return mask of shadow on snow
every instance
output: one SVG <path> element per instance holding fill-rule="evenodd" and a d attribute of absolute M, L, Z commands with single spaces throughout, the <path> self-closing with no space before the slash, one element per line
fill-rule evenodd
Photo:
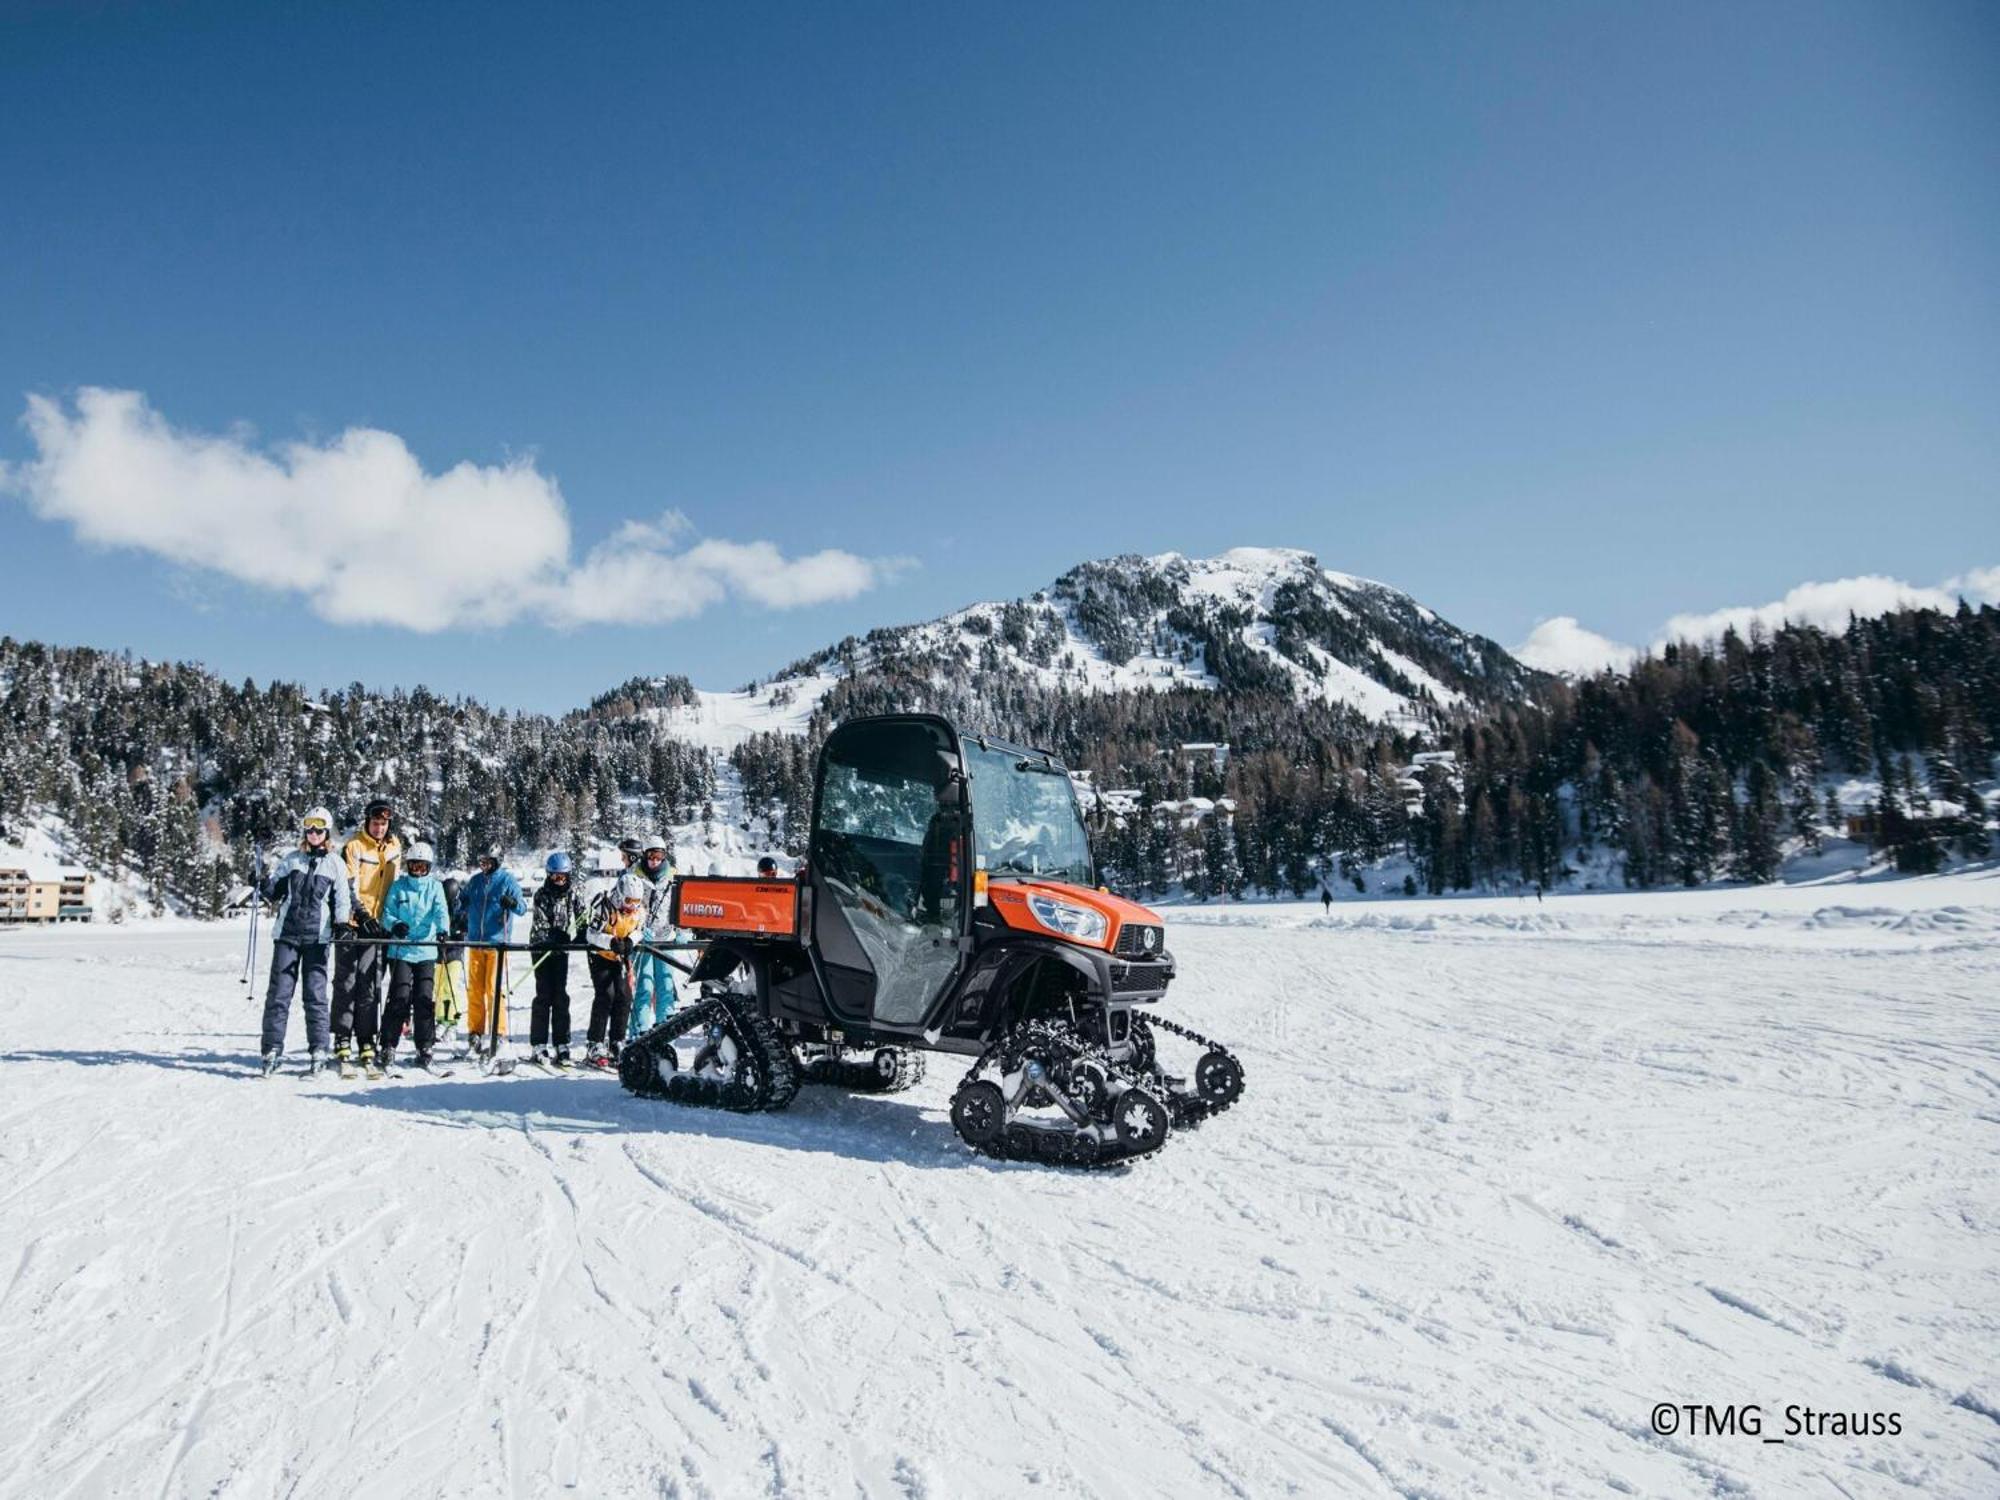
<path fill-rule="evenodd" d="M 348 1084 L 322 1096 L 345 1106 L 401 1112 L 421 1117 L 425 1123 L 452 1129 L 531 1129 L 573 1134 L 620 1133 L 736 1140 L 760 1146 L 930 1169 L 984 1168 L 1013 1171 L 1016 1165 L 977 1156 L 959 1142 L 948 1121 L 927 1114 L 913 1100 L 850 1093 L 822 1086 L 806 1086 L 785 1111 L 745 1114 L 637 1098 L 609 1079 L 525 1077 L 518 1072 L 510 1077 L 401 1083 Z"/>

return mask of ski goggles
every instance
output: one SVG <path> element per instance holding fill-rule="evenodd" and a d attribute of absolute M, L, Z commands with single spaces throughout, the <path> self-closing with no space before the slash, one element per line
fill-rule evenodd
<path fill-rule="evenodd" d="M 331 827 L 326 819 L 314 817 L 310 817 L 302 821 L 302 831 L 306 833 L 317 832 L 330 835 Z"/>

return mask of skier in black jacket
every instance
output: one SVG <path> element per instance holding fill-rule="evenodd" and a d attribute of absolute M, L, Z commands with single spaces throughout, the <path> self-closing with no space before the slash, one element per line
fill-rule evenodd
<path fill-rule="evenodd" d="M 573 862 L 568 854 L 557 850 L 545 862 L 545 880 L 533 899 L 530 939 L 533 955 L 535 989 L 531 1025 L 532 1060 L 540 1064 L 566 1068 L 570 1063 L 571 1014 L 568 987 L 570 952 L 564 945 L 576 940 L 586 924 L 586 908 L 573 879 Z"/>

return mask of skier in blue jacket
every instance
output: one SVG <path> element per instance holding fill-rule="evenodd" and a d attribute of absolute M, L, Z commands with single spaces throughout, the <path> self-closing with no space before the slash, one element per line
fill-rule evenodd
<path fill-rule="evenodd" d="M 309 1074 L 327 1067 L 332 1038 L 327 969 L 335 930 L 348 922 L 351 910 L 346 868 L 329 847 L 334 820 L 326 808 L 314 808 L 301 820 L 301 847 L 285 856 L 266 878 L 263 894 L 274 905 L 272 958 L 262 1026 L 262 1064 L 265 1075 L 275 1071 L 281 1058 L 292 998 L 303 971 L 303 996 L 309 1047 Z"/>
<path fill-rule="evenodd" d="M 377 1066 L 387 1068 L 407 1022 L 413 1029 L 418 1067 L 429 1068 L 436 1038 L 433 993 L 440 941 L 449 934 L 450 912 L 442 882 L 432 873 L 432 848 L 418 840 L 403 855 L 402 872 L 389 887 L 378 920 L 391 937 L 403 940 L 386 948 L 390 964 L 389 998 L 375 1052 Z"/>
<path fill-rule="evenodd" d="M 467 945 L 467 1033 L 482 1056 L 489 1002 L 500 1008 L 495 1020 L 496 1036 L 506 1035 L 506 1017 L 499 986 L 502 971 L 501 956 L 491 945 L 508 941 L 512 917 L 524 908 L 519 882 L 501 866 L 498 852 L 488 852 L 479 858 L 479 871 L 462 887 L 461 902 Z"/>

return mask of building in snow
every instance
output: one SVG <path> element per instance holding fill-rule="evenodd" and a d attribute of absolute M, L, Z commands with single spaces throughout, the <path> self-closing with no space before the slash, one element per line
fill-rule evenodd
<path fill-rule="evenodd" d="M 37 879 L 25 868 L 0 869 L 0 923 L 21 923 L 45 925 L 69 921 L 90 921 L 92 914 L 89 896 L 94 877 L 83 871 L 63 871 L 49 879 Z"/>

